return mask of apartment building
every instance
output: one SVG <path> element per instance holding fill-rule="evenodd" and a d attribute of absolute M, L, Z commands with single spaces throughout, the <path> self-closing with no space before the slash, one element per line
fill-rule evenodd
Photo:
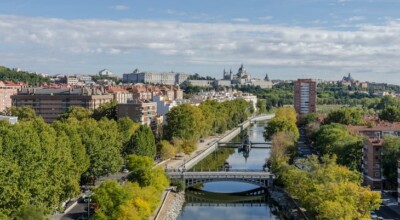
<path fill-rule="evenodd" d="M 20 90 L 17 94 L 12 96 L 13 105 L 18 107 L 25 106 L 33 108 L 38 116 L 40 116 L 47 122 L 52 122 L 58 118 L 61 114 L 65 113 L 68 108 L 74 106 L 79 106 L 93 110 L 105 103 L 109 102 L 113 99 L 113 95 L 107 94 L 104 90 L 93 87 L 91 88 L 85 87 L 79 88 L 28 88 Z"/>
<path fill-rule="evenodd" d="M 17 94 L 18 90 L 22 89 L 22 88 L 26 87 L 26 84 L 22 83 L 16 83 L 9 81 L 0 81 L 0 112 L 4 112 L 6 108 L 11 107 L 12 105 L 12 101 L 11 96 L 15 94 Z"/>
<path fill-rule="evenodd" d="M 157 115 L 157 104 L 154 102 L 149 101 L 145 100 L 135 100 L 129 102 L 125 104 L 118 104 L 117 107 L 117 118 L 129 117 L 131 119 L 136 122 L 150 126 L 153 119 L 155 119 Z"/>
<path fill-rule="evenodd" d="M 315 80 L 311 79 L 298 79 L 294 84 L 294 106 L 297 114 L 302 115 L 308 114 L 311 113 L 316 112 L 316 92 L 317 84 Z"/>
<path fill-rule="evenodd" d="M 382 139 L 368 138 L 365 142 L 363 150 L 363 162 L 362 166 L 363 172 L 364 184 L 365 184 L 371 187 L 371 189 L 383 189 L 383 183 L 384 179 L 382 173 L 381 159 L 382 155 L 383 141 Z"/>
<path fill-rule="evenodd" d="M 127 102 L 130 101 L 134 99 L 134 94 L 128 91 L 124 88 L 118 87 L 109 87 L 107 90 L 108 93 L 113 95 L 114 100 L 119 104 L 129 103 Z"/>
<path fill-rule="evenodd" d="M 382 189 L 384 186 L 384 178 L 382 174 L 382 170 L 381 161 L 383 145 L 383 138 L 388 135 L 393 135 L 400 136 L 400 123 L 396 122 L 392 123 L 388 122 L 380 122 L 374 126 L 348 126 L 348 130 L 353 133 L 362 135 L 367 137 L 364 143 L 364 146 L 362 150 L 363 154 L 362 163 L 363 176 L 364 180 L 364 184 L 369 185 L 373 189 Z"/>

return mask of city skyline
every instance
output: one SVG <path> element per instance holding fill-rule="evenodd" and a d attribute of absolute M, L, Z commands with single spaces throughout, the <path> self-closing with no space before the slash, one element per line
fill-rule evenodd
<path fill-rule="evenodd" d="M 282 2 L 253 0 L 244 2 L 210 1 L 193 2 L 191 6 L 183 1 L 144 1 L 108 0 L 98 1 L 88 0 L 83 4 L 76 1 L 54 3 L 48 0 L 31 1 L 25 0 L 0 2 L 0 31 L 1 65 L 52 74 L 94 74 L 105 67 L 119 76 L 131 72 L 136 68 L 146 71 L 168 71 L 194 73 L 220 78 L 224 69 L 231 69 L 235 72 L 242 62 L 253 77 L 263 78 L 267 72 L 272 79 L 316 78 L 330 80 L 339 80 L 349 72 L 358 80 L 400 84 L 399 72 L 400 65 L 397 61 L 400 55 L 399 37 L 400 31 L 400 21 L 396 13 L 400 3 L 392 0 L 368 0 L 296 1 L 290 0 Z"/>

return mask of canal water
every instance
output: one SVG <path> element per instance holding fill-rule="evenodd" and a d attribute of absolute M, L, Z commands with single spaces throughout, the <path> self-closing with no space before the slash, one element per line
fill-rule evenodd
<path fill-rule="evenodd" d="M 251 190 L 259 190 L 258 186 L 250 184 L 237 182 L 226 181 L 222 182 L 215 182 L 203 184 L 196 186 L 192 189 L 187 189 L 185 193 L 185 202 L 181 212 L 177 219 L 180 220 L 217 220 L 230 219 L 234 220 L 273 219 L 279 219 L 276 208 L 272 203 L 267 194 L 256 196 L 248 196 L 242 195 L 239 193 Z M 219 148 L 195 166 L 192 170 L 201 170 L 206 171 L 221 170 L 227 161 L 232 169 L 241 169 L 262 170 L 266 160 L 269 156 L 271 150 L 264 148 L 252 148 L 249 154 L 238 152 L 238 148 Z M 241 142 L 244 135 L 248 134 L 251 142 L 264 142 L 263 131 L 266 122 L 257 122 L 237 136 L 230 142 Z"/>

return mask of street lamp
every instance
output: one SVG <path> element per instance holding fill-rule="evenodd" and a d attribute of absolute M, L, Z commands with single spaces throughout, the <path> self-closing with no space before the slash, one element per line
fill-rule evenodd
<path fill-rule="evenodd" d="M 87 205 L 88 219 L 90 218 L 90 207 L 91 195 L 91 191 L 89 190 L 85 193 L 87 193 Z"/>

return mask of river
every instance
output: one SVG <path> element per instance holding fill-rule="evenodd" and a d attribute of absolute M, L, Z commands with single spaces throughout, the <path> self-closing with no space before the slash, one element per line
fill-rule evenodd
<path fill-rule="evenodd" d="M 191 189 L 187 189 L 185 193 L 185 202 L 181 212 L 177 219 L 180 220 L 206 220 L 233 219 L 237 220 L 260 219 L 278 219 L 275 207 L 272 203 L 267 194 L 263 194 L 259 196 L 245 196 L 237 193 L 260 188 L 251 184 L 236 182 L 226 181 L 224 182 L 215 182 L 199 185 Z M 261 170 L 266 158 L 269 157 L 270 150 L 265 148 L 253 148 L 248 155 L 239 152 L 234 148 L 229 149 L 225 148 L 219 148 L 195 166 L 193 170 L 212 170 L 221 169 L 227 160 L 232 169 L 254 169 Z M 243 135 L 248 134 L 251 142 L 264 142 L 263 134 L 264 130 L 265 122 L 259 122 L 251 126 L 232 140 L 231 142 L 241 142 Z"/>

